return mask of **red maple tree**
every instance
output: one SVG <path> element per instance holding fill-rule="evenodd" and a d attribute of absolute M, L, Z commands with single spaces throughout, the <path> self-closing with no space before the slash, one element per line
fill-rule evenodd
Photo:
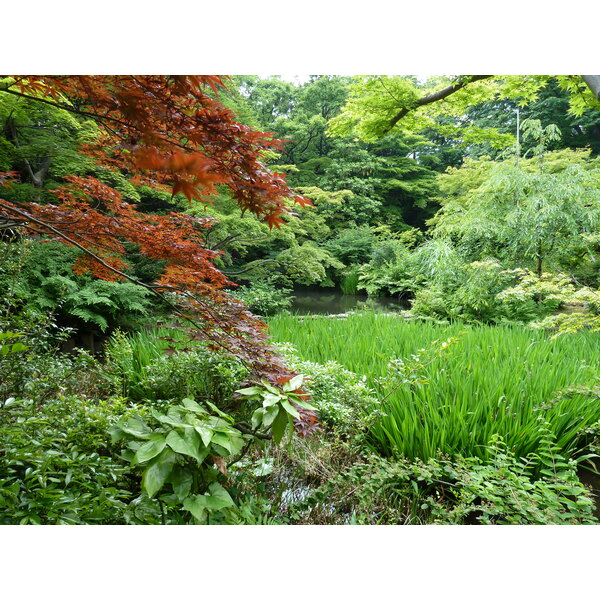
<path fill-rule="evenodd" d="M 105 167 L 129 174 L 132 182 L 170 188 L 173 194 L 183 193 L 189 200 L 209 201 L 219 185 L 226 186 L 243 211 L 249 211 L 273 227 L 278 227 L 284 222 L 281 217 L 290 212 L 289 199 L 302 204 L 311 204 L 308 200 L 293 193 L 282 175 L 271 171 L 261 162 L 264 151 L 281 149 L 281 143 L 269 133 L 259 132 L 236 121 L 235 115 L 218 101 L 218 92 L 224 85 L 224 78 L 217 76 L 15 76 L 3 81 L 0 92 L 46 103 L 93 120 L 98 124 L 100 133 L 93 142 L 81 148 L 82 152 Z M 57 202 L 44 205 L 32 202 L 17 204 L 0 199 L 0 216 L 27 230 L 79 248 L 84 252 L 74 268 L 79 272 L 90 271 L 97 277 L 108 280 L 133 279 L 124 272 L 125 242 L 134 242 L 144 255 L 167 262 L 160 279 L 152 285 L 141 284 L 168 301 L 178 314 L 192 323 L 204 338 L 226 349 L 248 363 L 255 373 L 279 384 L 293 376 L 266 341 L 266 326 L 224 290 L 231 283 L 213 264 L 215 253 L 203 247 L 202 229 L 211 226 L 210 220 L 174 212 L 167 215 L 144 214 L 125 201 L 117 190 L 91 177 L 68 176 L 63 186 L 54 191 Z M 0 185 L 9 185 L 13 173 L 0 173 Z"/>

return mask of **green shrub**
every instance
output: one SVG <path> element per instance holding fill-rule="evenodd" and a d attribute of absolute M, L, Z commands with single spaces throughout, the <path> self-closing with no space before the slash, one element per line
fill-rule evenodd
<path fill-rule="evenodd" d="M 413 292 L 421 283 L 417 281 L 411 254 L 406 245 L 397 240 L 387 240 L 374 247 L 370 262 L 361 266 L 359 270 L 359 282 L 358 289 L 365 289 L 370 296 L 383 296 Z"/>
<path fill-rule="evenodd" d="M 590 311 L 580 311 L 582 312 L 562 313 L 551 315 L 537 322 L 531 324 L 532 328 L 539 329 L 548 330 L 553 332 L 553 338 L 560 335 L 585 331 L 600 332 L 600 316 Z"/>
<path fill-rule="evenodd" d="M 180 400 L 185 397 L 195 397 L 209 400 L 221 405 L 231 400 L 233 393 L 248 372 L 238 359 L 217 351 L 211 350 L 197 343 L 192 344 L 185 350 L 177 350 L 170 347 L 173 341 L 165 339 L 174 335 L 170 329 L 160 331 L 144 331 L 126 335 L 121 332 L 115 332 L 108 341 L 105 350 L 106 363 L 105 371 L 116 391 L 136 401 L 167 401 Z"/>
<path fill-rule="evenodd" d="M 236 463 L 260 440 L 271 439 L 277 445 L 287 433 L 291 433 L 294 418 L 298 418 L 298 412 L 291 402 L 309 409 L 313 408 L 300 400 L 303 378 L 299 375 L 284 384 L 281 391 L 264 382 L 258 385 L 237 390 L 246 400 L 253 401 L 252 425 L 237 422 L 210 402 L 200 404 L 188 398 L 169 406 L 166 411 L 150 409 L 147 415 L 137 415 L 119 420 L 111 429 L 112 442 L 126 444 L 123 455 L 141 474 L 141 485 L 144 495 L 160 505 L 162 523 L 240 523 L 249 507 L 244 508 L 244 503 L 238 508 L 226 487 L 228 468 Z"/>
<path fill-rule="evenodd" d="M 337 259 L 346 265 L 361 264 L 371 254 L 377 238 L 372 228 L 365 226 L 360 227 L 355 227 L 341 230 L 332 238 L 322 246 Z"/>
<path fill-rule="evenodd" d="M 91 376 L 96 371 L 93 359 L 87 352 L 80 350 L 68 355 L 60 352 L 58 345 L 70 336 L 72 330 L 58 327 L 51 316 L 44 316 L 37 312 L 23 311 L 0 319 L 0 336 L 12 342 L 9 346 L 0 340 L 3 347 L 13 348 L 17 347 L 18 351 L 4 352 L 0 351 L 0 399 L 11 397 L 22 397 L 40 400 L 61 393 L 67 394 L 77 392 L 84 378 L 81 374 L 86 373 Z M 18 337 L 5 338 L 9 335 Z"/>
<path fill-rule="evenodd" d="M 170 355 L 163 355 L 152 362 L 145 370 L 143 379 L 140 383 L 140 393 L 147 399 L 155 398 L 160 399 L 179 400 L 186 396 L 209 400 L 222 406 L 231 400 L 232 394 L 244 378 L 248 375 L 248 371 L 236 358 L 201 347 L 195 347 L 188 351 L 176 352 Z"/>
<path fill-rule="evenodd" d="M 82 396 L 60 396 L 40 404 L 30 399 L 7 399 L 0 408 L 0 437 L 2 444 L 0 455 L 0 524 L 42 524 L 81 523 L 114 524 L 126 522 L 127 503 L 134 495 L 135 483 L 128 478 L 130 470 L 118 457 L 111 453 L 108 429 L 125 410 L 124 400 L 116 398 L 102 403 Z"/>
<path fill-rule="evenodd" d="M 339 434 L 346 436 L 354 436 L 361 430 L 365 428 L 366 423 L 375 416 L 380 406 L 375 391 L 368 386 L 365 376 L 355 374 L 334 361 L 328 361 L 324 364 L 302 360 L 295 349 L 291 344 L 278 344 L 290 367 L 306 376 L 306 389 L 311 395 L 311 402 L 315 407 L 320 420 Z"/>
<path fill-rule="evenodd" d="M 435 277 L 416 292 L 411 307 L 412 313 L 442 319 L 459 319 L 469 322 L 481 322 L 490 323 L 499 322 L 507 319 L 521 321 L 528 320 L 534 317 L 536 304 L 532 300 L 509 308 L 498 299 L 498 294 L 515 281 L 517 277 L 515 271 L 506 271 L 501 264 L 494 260 L 484 260 L 456 266 L 452 273 L 445 272 Z"/>
<path fill-rule="evenodd" d="M 231 292 L 231 296 L 244 302 L 251 312 L 263 316 L 270 316 L 289 308 L 291 306 L 293 298 L 290 294 L 291 290 L 283 287 L 277 287 L 272 283 L 267 281 L 261 282 L 257 281 L 248 286 L 238 288 Z"/>
<path fill-rule="evenodd" d="M 21 244 L 4 244 L 18 262 L 18 272 L 6 266 L 0 269 L 0 283 L 10 290 L 13 302 L 41 312 L 52 312 L 61 323 L 79 327 L 94 326 L 103 331 L 116 326 L 130 327 L 149 312 L 149 291 L 129 281 L 107 281 L 95 279 L 90 275 L 76 275 L 73 271 L 73 265 L 82 252 L 77 249 L 57 242 L 40 243 L 29 242 Z"/>

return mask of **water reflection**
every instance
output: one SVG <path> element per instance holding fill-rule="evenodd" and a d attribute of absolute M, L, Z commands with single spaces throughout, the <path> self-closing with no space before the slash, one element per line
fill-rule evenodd
<path fill-rule="evenodd" d="M 408 303 L 397 298 L 385 297 L 352 296 L 344 295 L 338 290 L 294 290 L 293 294 L 295 297 L 290 311 L 300 314 L 339 314 L 354 310 L 366 309 L 385 312 L 397 311 L 408 308 Z"/>

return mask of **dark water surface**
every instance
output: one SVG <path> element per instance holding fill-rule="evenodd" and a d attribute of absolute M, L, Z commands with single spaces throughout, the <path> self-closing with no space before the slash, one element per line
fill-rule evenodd
<path fill-rule="evenodd" d="M 374 298 L 363 295 L 344 295 L 337 290 L 318 289 L 320 290 L 293 290 L 294 301 L 289 310 L 294 313 L 303 314 L 339 314 L 355 310 L 367 309 L 379 311 L 391 312 L 408 309 L 408 303 L 397 298 L 385 297 Z"/>

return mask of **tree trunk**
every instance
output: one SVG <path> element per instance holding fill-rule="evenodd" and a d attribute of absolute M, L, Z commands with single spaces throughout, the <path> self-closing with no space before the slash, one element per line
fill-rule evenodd
<path fill-rule="evenodd" d="M 582 75 L 583 79 L 593 93 L 596 98 L 600 100 L 600 75 Z"/>
<path fill-rule="evenodd" d="M 41 160 L 39 168 L 34 173 L 34 171 L 30 162 L 27 158 L 21 157 L 30 178 L 34 187 L 40 191 L 43 187 L 44 181 L 52 161 L 52 156 L 44 156 Z M 17 132 L 17 126 L 13 118 L 9 117 L 6 123 L 6 130 L 9 138 L 18 149 L 20 145 Z"/>

